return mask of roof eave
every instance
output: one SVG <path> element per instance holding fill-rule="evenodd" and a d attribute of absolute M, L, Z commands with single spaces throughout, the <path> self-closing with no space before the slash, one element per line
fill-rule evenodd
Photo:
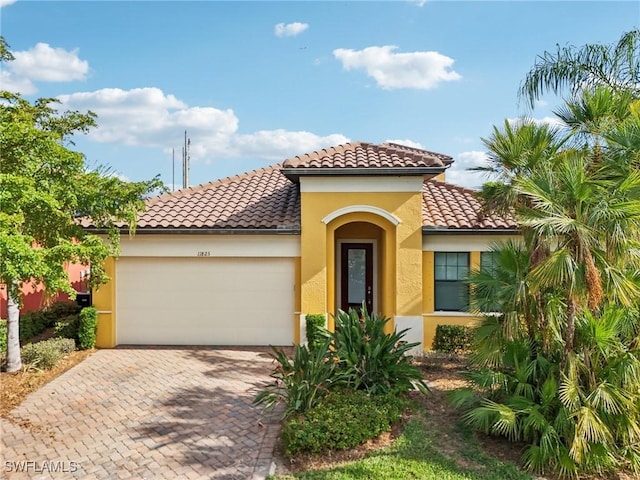
<path fill-rule="evenodd" d="M 135 235 L 151 235 L 155 234 L 170 235 L 178 234 L 195 235 L 300 235 L 301 231 L 300 227 L 272 228 L 184 228 L 165 227 L 143 228 L 138 227 L 135 231 Z M 106 229 L 88 228 L 84 228 L 87 232 L 99 234 L 107 233 Z M 129 228 L 120 228 L 120 234 L 129 234 Z"/>
<path fill-rule="evenodd" d="M 282 168 L 281 173 L 294 183 L 298 183 L 300 177 L 305 176 L 394 176 L 428 176 L 428 178 L 441 174 L 450 166 L 448 165 L 433 167 L 391 167 L 369 168 L 365 167 L 345 168 L 315 168 L 297 167 Z"/>
<path fill-rule="evenodd" d="M 515 235 L 520 234 L 520 230 L 516 228 L 454 228 L 430 226 L 423 226 L 422 231 L 423 235 L 445 234 L 458 235 L 472 235 L 476 234 L 491 235 Z"/>

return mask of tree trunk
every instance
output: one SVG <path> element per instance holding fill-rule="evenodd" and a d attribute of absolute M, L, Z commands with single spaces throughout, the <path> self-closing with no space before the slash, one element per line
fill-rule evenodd
<path fill-rule="evenodd" d="M 565 336 L 565 342 L 563 363 L 566 363 L 569 353 L 573 351 L 574 347 L 575 329 L 575 320 L 577 312 L 577 308 L 576 301 L 572 298 L 570 298 L 568 304 L 567 318 L 567 322 Z"/>
<path fill-rule="evenodd" d="M 14 372 L 19 371 L 22 367 L 19 337 L 19 305 L 17 301 L 11 293 L 11 288 L 7 287 L 7 292 L 7 364 L 7 372 Z"/>

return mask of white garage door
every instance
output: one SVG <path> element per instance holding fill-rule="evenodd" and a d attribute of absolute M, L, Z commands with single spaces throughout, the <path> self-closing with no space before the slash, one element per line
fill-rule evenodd
<path fill-rule="evenodd" d="M 118 344 L 205 345 L 289 345 L 293 343 L 294 286 L 294 261 L 288 258 L 144 258 L 121 257 L 117 262 L 116 303 Z"/>

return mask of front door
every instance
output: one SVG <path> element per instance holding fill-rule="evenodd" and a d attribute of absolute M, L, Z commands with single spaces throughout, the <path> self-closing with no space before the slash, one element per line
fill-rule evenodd
<path fill-rule="evenodd" d="M 341 280 L 341 290 L 340 309 L 347 311 L 352 308 L 359 310 L 365 300 L 368 312 L 373 312 L 373 244 L 369 243 L 341 243 L 341 266 L 340 270 Z"/>

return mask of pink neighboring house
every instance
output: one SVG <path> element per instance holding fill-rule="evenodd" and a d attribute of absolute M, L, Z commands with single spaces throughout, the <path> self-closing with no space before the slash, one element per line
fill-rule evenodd
<path fill-rule="evenodd" d="M 22 286 L 23 298 L 22 296 L 23 305 L 20 311 L 22 313 L 39 309 L 45 306 L 46 300 L 44 293 L 44 286 L 41 284 L 36 284 L 35 287 L 31 284 L 25 284 Z M 72 283 L 72 287 L 79 292 L 86 291 L 86 285 L 83 279 L 88 271 L 88 267 L 83 265 L 72 264 L 68 266 L 69 276 Z M 7 293 L 5 285 L 0 285 L 0 318 L 7 319 Z M 53 298 L 54 301 L 68 300 L 68 295 L 61 293 Z"/>

